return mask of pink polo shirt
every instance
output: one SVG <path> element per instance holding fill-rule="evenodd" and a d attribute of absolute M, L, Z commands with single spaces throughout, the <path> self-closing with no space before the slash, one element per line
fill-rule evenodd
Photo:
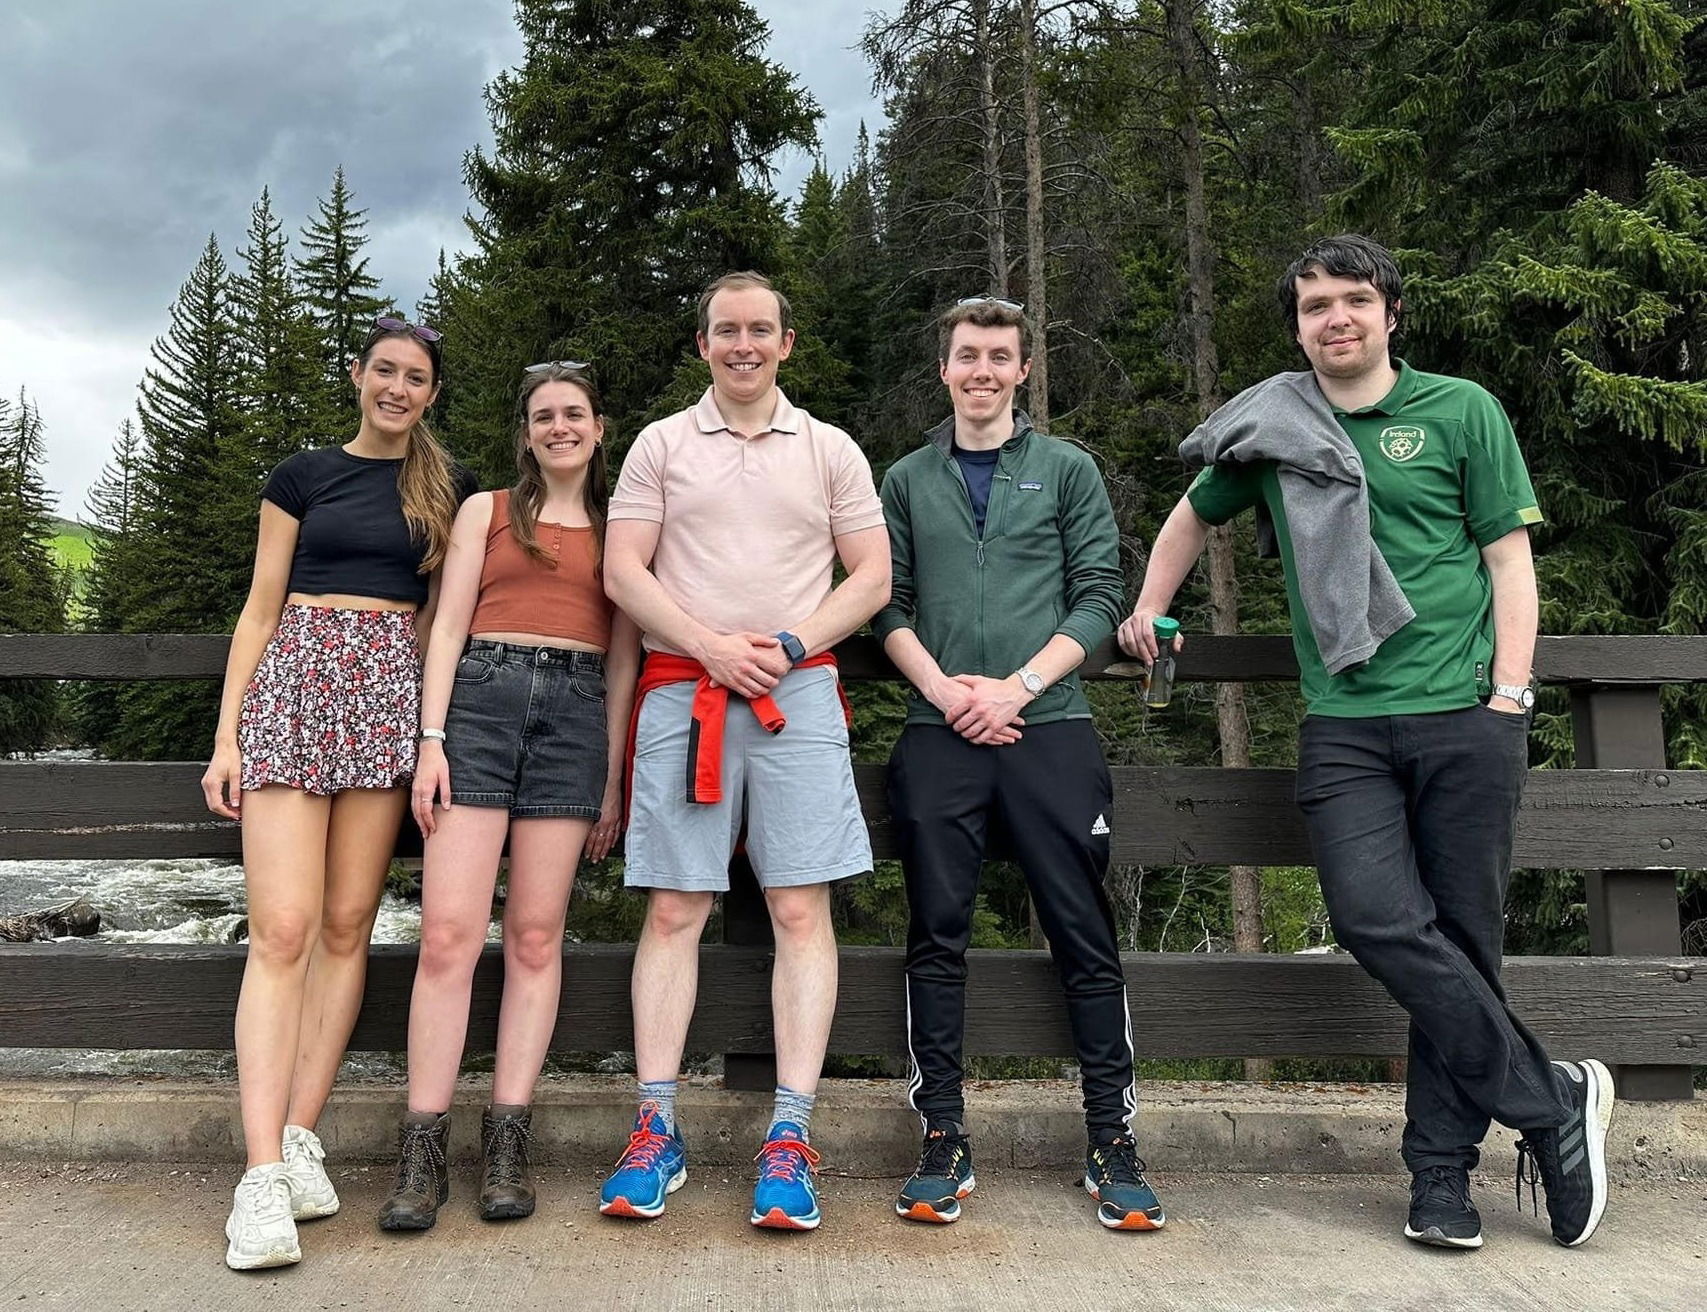
<path fill-rule="evenodd" d="M 868 462 L 849 435 L 793 406 L 780 391 L 769 429 L 749 436 L 734 431 L 722 417 L 709 388 L 696 406 L 645 427 L 627 454 L 608 508 L 608 520 L 639 519 L 662 525 L 651 569 L 672 599 L 697 621 L 718 632 L 748 631 L 768 634 L 795 627 L 814 612 L 831 590 L 836 536 L 883 525 L 884 519 Z M 649 649 L 675 650 L 648 633 L 644 642 Z"/>

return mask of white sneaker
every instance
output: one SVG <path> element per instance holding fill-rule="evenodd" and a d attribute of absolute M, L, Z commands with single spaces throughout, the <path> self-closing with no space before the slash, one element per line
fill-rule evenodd
<path fill-rule="evenodd" d="M 293 1217 L 298 1221 L 329 1216 L 338 1212 L 341 1204 L 322 1163 L 326 1154 L 321 1142 L 314 1132 L 300 1126 L 288 1125 L 284 1129 L 283 1152 L 286 1179 L 288 1183 Z"/>
<path fill-rule="evenodd" d="M 296 1226 L 291 1214 L 290 1192 L 284 1163 L 267 1163 L 249 1169 L 236 1187 L 233 1208 L 225 1228 L 229 1243 L 225 1261 L 231 1269 L 242 1270 L 288 1265 L 300 1261 L 301 1255 Z"/>

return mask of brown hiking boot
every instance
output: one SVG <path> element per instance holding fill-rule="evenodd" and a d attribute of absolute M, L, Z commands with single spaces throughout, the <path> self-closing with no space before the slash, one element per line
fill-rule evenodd
<path fill-rule="evenodd" d="M 535 1192 L 530 1172 L 528 1152 L 532 1111 L 528 1107 L 502 1111 L 489 1107 L 483 1115 L 482 1126 L 483 1166 L 479 1210 L 482 1220 L 497 1220 L 527 1217 L 535 1211 Z"/>
<path fill-rule="evenodd" d="M 449 1197 L 447 1153 L 450 1122 L 448 1111 L 426 1125 L 411 1124 L 406 1120 L 400 1130 L 400 1161 L 394 1191 L 382 1206 L 378 1220 L 381 1229 L 391 1231 L 427 1230 L 435 1224 L 437 1211 Z"/>

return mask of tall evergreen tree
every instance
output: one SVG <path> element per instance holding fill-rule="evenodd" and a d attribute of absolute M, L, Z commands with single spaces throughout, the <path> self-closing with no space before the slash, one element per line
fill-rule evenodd
<path fill-rule="evenodd" d="M 265 189 L 252 209 L 246 245 L 238 247 L 239 271 L 231 278 L 234 325 L 240 361 L 245 418 L 243 432 L 259 473 L 293 452 L 337 437 L 314 431 L 314 402 L 321 393 L 323 361 L 320 335 L 296 289 L 282 225 L 272 210 L 269 190 Z"/>
<path fill-rule="evenodd" d="M 447 319 L 447 370 L 455 380 L 450 428 L 462 441 L 507 454 L 513 391 L 520 366 L 539 359 L 576 358 L 591 361 L 618 431 L 631 433 L 652 405 L 670 405 L 693 381 L 670 388 L 693 334 L 693 302 L 704 282 L 725 271 L 750 268 L 776 273 L 781 268 L 784 217 L 770 184 L 773 156 L 786 147 L 810 148 L 815 142 L 816 105 L 784 69 L 761 56 L 768 29 L 744 0 L 519 0 L 515 10 L 524 48 L 519 67 L 499 75 L 485 91 L 496 140 L 491 154 L 477 148 L 465 159 L 465 175 L 480 213 L 469 220 L 477 247 Z M 791 362 L 784 383 L 797 391 L 803 372 Z"/>
<path fill-rule="evenodd" d="M 40 476 L 44 453 L 44 428 L 38 408 L 22 388 L 15 406 L 0 400 L 0 632 L 58 632 L 64 629 L 66 593 L 49 545 L 52 536 L 51 501 Z M 51 680 L 0 681 L 0 754 L 46 747 L 57 729 L 58 686 Z"/>
<path fill-rule="evenodd" d="M 143 448 L 136 426 L 128 417 L 121 425 L 110 458 L 90 492 L 85 508 L 91 530 L 91 560 L 87 570 L 80 626 L 95 632 L 120 632 L 135 591 L 134 575 L 148 566 L 130 540 L 136 524 L 143 472 Z M 76 741 L 93 744 L 105 741 L 118 721 L 121 684 L 91 681 L 72 685 L 68 715 Z"/>
<path fill-rule="evenodd" d="M 221 632 L 229 629 L 244 598 L 253 554 L 256 513 L 254 466 L 243 432 L 241 356 L 231 297 L 231 279 L 215 238 L 211 237 L 171 309 L 169 330 L 154 343 L 138 406 L 143 449 L 128 532 L 113 539 L 101 567 L 123 581 L 116 608 L 98 618 L 126 632 Z M 123 685 L 112 723 L 96 727 L 95 743 L 110 754 L 137 759 L 192 758 L 207 751 L 217 714 L 218 688 L 207 684 L 167 686 L 139 683 Z"/>
<path fill-rule="evenodd" d="M 314 418 L 318 441 L 339 440 L 359 422 L 357 399 L 348 382 L 348 365 L 361 348 L 374 318 L 387 308 L 378 278 L 369 272 L 366 255 L 366 210 L 356 208 L 341 165 L 335 170 L 329 194 L 318 201 L 316 217 L 302 230 L 295 272 L 297 287 L 320 338 L 323 389 L 316 402 Z"/>

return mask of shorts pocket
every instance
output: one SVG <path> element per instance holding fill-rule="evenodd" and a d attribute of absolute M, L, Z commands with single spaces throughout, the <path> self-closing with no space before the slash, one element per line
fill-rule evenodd
<path fill-rule="evenodd" d="M 602 705 L 605 701 L 606 693 L 603 678 L 598 675 L 577 673 L 571 679 L 571 686 L 576 694 L 585 700 Z"/>
<path fill-rule="evenodd" d="M 455 682 L 459 684 L 472 685 L 488 682 L 493 676 L 495 667 L 493 663 L 477 656 L 465 655 L 459 662 L 455 675 Z"/>

